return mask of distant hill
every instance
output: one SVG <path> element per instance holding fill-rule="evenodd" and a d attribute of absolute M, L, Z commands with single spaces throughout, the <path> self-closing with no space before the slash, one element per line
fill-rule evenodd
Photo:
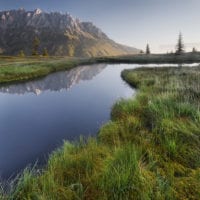
<path fill-rule="evenodd" d="M 68 14 L 62 14 L 57 12 L 47 13 L 39 9 L 32 11 L 25 11 L 24 9 L 15 10 L 5 11 L 0 12 L 0 54 L 9 55 L 14 55 L 18 54 L 20 50 L 23 50 L 27 55 L 31 55 L 33 39 L 37 36 L 40 41 L 40 52 L 42 52 L 43 48 L 47 48 L 50 55 L 75 56 L 87 57 L 94 56 L 99 56 L 133 54 L 140 52 L 138 49 L 125 46 L 117 43 L 112 40 L 104 33 L 90 22 L 82 22 L 79 20 L 74 18 Z"/>

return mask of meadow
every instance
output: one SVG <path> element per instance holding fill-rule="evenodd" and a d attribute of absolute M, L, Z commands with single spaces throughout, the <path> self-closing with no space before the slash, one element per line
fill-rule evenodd
<path fill-rule="evenodd" d="M 179 55 L 173 53 L 163 54 L 151 54 L 147 55 L 145 54 L 141 54 L 122 56 L 99 57 L 83 58 L 64 57 L 48 56 L 30 56 L 26 57 L 22 56 L 14 56 L 16 57 L 8 56 L 0 56 L 0 84 L 7 84 L 26 81 L 28 80 L 40 78 L 45 76 L 51 73 L 58 71 L 68 70 L 72 68 L 80 65 L 84 65 L 98 63 L 112 63 L 110 64 L 119 63 L 126 63 L 145 64 L 158 63 L 156 64 L 169 63 L 179 63 L 177 64 L 200 62 L 200 52 L 189 52 L 191 53 L 186 53 Z"/>
<path fill-rule="evenodd" d="M 104 57 L 100 57 L 96 58 L 97 63 L 98 62 L 115 63 L 126 63 L 145 64 L 163 64 L 170 63 L 174 64 L 191 63 L 199 63 L 200 61 L 200 52 L 189 52 L 180 54 L 175 53 L 159 54 L 143 54 L 145 53 L 140 54 L 130 55 L 116 56 Z"/>
<path fill-rule="evenodd" d="M 29 80 L 38 78 L 43 77 L 49 74 L 57 71 L 68 70 L 74 67 L 81 65 L 91 64 L 94 62 L 93 59 L 78 58 L 60 57 L 41 57 L 37 56 L 25 57 L 17 57 L 5 56 L 1 56 L 0 59 L 0 84 L 7 84 L 26 81 Z"/>
<path fill-rule="evenodd" d="M 141 68 L 130 70 L 126 70 L 122 72 L 122 78 L 132 86 L 138 89 L 137 96 L 126 100 L 122 99 L 117 102 L 113 106 L 111 114 L 111 120 L 100 129 L 97 138 L 91 138 L 85 139 L 81 137 L 79 141 L 73 142 L 65 141 L 62 147 L 51 154 L 47 164 L 43 169 L 27 169 L 6 187 L 2 186 L 0 198 L 4 200 L 26 200 L 30 199 L 39 200 L 78 200 L 82 199 L 93 200 L 183 200 L 200 200 L 200 104 L 199 100 L 200 96 L 200 67 L 166 67 L 164 68 Z"/>

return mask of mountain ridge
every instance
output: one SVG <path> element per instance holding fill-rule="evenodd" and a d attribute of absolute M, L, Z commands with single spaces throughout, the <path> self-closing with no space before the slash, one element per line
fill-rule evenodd
<path fill-rule="evenodd" d="M 97 27 L 91 22 L 81 22 L 78 18 L 74 18 L 68 13 L 63 14 L 58 12 L 45 12 L 38 8 L 33 11 L 26 11 L 25 9 L 2 11 L 0 11 L 0 53 L 7 55 L 17 55 L 22 49 L 27 55 L 31 55 L 33 45 L 32 43 L 35 37 L 38 37 L 40 41 L 40 52 L 45 48 L 47 48 L 50 55 L 75 56 L 81 57 L 100 56 L 105 56 L 130 54 L 134 54 L 139 52 L 139 50 L 135 48 L 119 44 L 110 39 L 102 30 Z"/>

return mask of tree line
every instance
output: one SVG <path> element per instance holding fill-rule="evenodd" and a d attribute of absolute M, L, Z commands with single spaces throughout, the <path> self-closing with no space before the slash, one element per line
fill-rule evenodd
<path fill-rule="evenodd" d="M 182 34 L 180 33 L 178 37 L 178 39 L 175 52 L 176 55 L 180 55 L 184 53 L 185 52 L 184 48 L 185 50 L 185 46 L 184 46 Z M 150 47 L 148 43 L 146 46 L 146 49 L 145 54 L 147 55 L 151 54 Z M 196 48 L 194 46 L 192 50 L 193 53 L 197 52 Z M 144 54 L 144 51 L 141 50 L 140 53 L 143 54 Z"/>
<path fill-rule="evenodd" d="M 39 52 L 40 41 L 38 37 L 34 37 L 33 41 L 32 42 L 32 56 L 38 56 L 40 55 Z M 42 54 L 41 54 L 42 56 L 47 57 L 49 56 L 47 48 L 43 48 Z M 24 51 L 22 50 L 21 50 L 18 55 L 21 57 L 24 57 L 25 55 Z"/>
<path fill-rule="evenodd" d="M 178 39 L 175 52 L 176 55 L 180 55 L 184 53 L 185 52 L 184 47 L 183 38 L 181 32 L 178 37 Z M 39 49 L 40 41 L 38 37 L 36 37 L 33 39 L 32 46 L 32 56 L 38 56 L 40 55 L 39 53 Z M 41 55 L 43 56 L 45 57 L 49 56 L 49 54 L 47 48 L 44 48 Z M 148 43 L 146 46 L 145 54 L 147 55 L 151 54 L 150 46 Z M 23 50 L 19 51 L 19 52 L 18 56 L 23 57 L 25 56 L 25 54 Z M 193 53 L 197 52 L 196 48 L 194 46 L 192 50 Z M 144 54 L 144 51 L 142 50 L 139 52 L 142 54 Z M 172 52 L 173 54 L 173 51 Z"/>

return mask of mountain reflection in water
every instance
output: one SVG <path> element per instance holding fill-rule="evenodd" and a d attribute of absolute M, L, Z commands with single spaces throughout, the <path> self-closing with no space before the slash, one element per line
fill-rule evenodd
<path fill-rule="evenodd" d="M 17 94 L 34 93 L 38 95 L 47 90 L 54 91 L 59 91 L 63 89 L 68 89 L 72 87 L 73 85 L 77 84 L 81 81 L 88 80 L 90 80 L 104 69 L 105 69 L 107 65 L 105 64 L 99 64 L 95 65 L 90 65 L 77 67 L 68 71 L 54 73 L 47 76 L 46 77 L 39 80 L 35 80 L 24 83 L 15 84 L 15 85 L 4 86 L 0 88 L 0 92 L 4 93 Z"/>
<path fill-rule="evenodd" d="M 121 98 L 126 98 L 132 96 L 135 92 L 120 78 L 121 70 L 136 67 L 135 65 L 102 65 L 94 65 L 77 67 L 68 71 L 58 72 L 37 80 L 27 82 L 8 86 L 4 86 L 0 88 L 0 178 L 6 179 L 11 176 L 16 174 L 22 170 L 29 164 L 33 165 L 37 159 L 39 165 L 44 164 L 47 159 L 49 153 L 62 144 L 64 140 L 77 140 L 81 135 L 85 137 L 95 136 L 102 124 L 106 123 L 110 118 L 110 110 L 115 101 Z"/>

